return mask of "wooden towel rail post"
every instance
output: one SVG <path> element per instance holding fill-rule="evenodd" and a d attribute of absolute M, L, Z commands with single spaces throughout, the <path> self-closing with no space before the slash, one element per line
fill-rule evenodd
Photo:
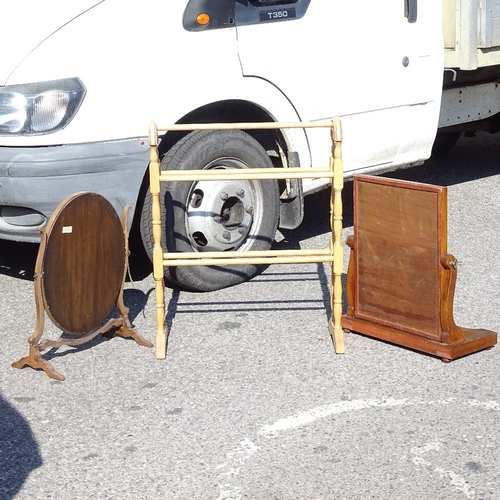
<path fill-rule="evenodd" d="M 340 118 L 336 117 L 332 121 L 285 123 L 273 122 L 186 124 L 162 125 L 152 121 L 149 130 L 150 158 L 150 190 L 152 197 L 152 221 L 154 245 L 153 256 L 153 273 L 156 284 L 155 292 L 157 329 L 156 338 L 156 357 L 163 360 L 166 356 L 166 345 L 167 335 L 165 321 L 164 266 L 225 265 L 237 263 L 246 264 L 273 264 L 330 262 L 332 266 L 332 283 L 331 306 L 333 316 L 329 321 L 328 328 L 333 340 L 336 353 L 345 353 L 343 332 L 341 324 L 342 312 L 342 295 L 343 247 L 341 242 L 342 218 L 343 163 L 341 150 L 342 134 Z M 162 246 L 162 230 L 160 196 L 160 182 L 176 181 L 222 180 L 241 179 L 245 180 L 286 179 L 298 179 L 301 178 L 331 178 L 332 187 L 330 203 L 330 220 L 332 235 L 329 248 L 313 250 L 241 251 L 176 253 L 170 252 L 164 253 Z M 329 167 L 323 168 L 286 168 L 274 169 L 264 168 L 197 170 L 165 170 L 160 172 L 158 149 L 158 131 L 230 130 L 281 129 L 285 128 L 323 128 L 330 129 L 332 143 Z"/>

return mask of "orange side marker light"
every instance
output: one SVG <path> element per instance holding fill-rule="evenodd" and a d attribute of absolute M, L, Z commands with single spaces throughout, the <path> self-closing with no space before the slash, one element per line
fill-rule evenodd
<path fill-rule="evenodd" d="M 209 23 L 210 21 L 210 17 L 209 15 L 205 13 L 202 13 L 198 15 L 196 19 L 197 23 L 201 25 L 205 25 Z"/>

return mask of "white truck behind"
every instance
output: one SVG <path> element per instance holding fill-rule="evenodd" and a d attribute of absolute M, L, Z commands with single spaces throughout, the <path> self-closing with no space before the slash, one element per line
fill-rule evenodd
<path fill-rule="evenodd" d="M 471 133 L 479 129 L 497 132 L 500 121 L 500 0 L 389 0 L 384 2 L 332 0 L 145 0 L 139 4 L 114 0 L 45 0 L 38 2 L 19 0 L 4 5 L 0 38 L 3 49 L 0 61 L 0 238 L 32 242 L 39 241 L 39 231 L 64 197 L 79 191 L 94 191 L 108 198 L 120 214 L 125 204 L 133 207 L 130 224 L 138 225 L 146 251 L 151 254 L 152 244 L 148 171 L 147 127 L 152 118 L 162 123 L 191 123 L 273 121 L 289 122 L 323 120 L 339 115 L 343 122 L 345 174 L 376 173 L 421 163 L 430 157 L 432 148 L 443 150 L 452 146 L 462 132 Z M 162 194 L 166 223 L 165 247 L 170 251 L 244 250 L 270 248 L 278 226 L 292 230 L 302 222 L 304 196 L 325 187 L 324 179 L 283 183 L 264 181 L 170 183 Z M 243 131 L 167 133 L 160 144 L 163 168 L 178 169 L 325 166 L 331 146 L 325 132 L 288 129 L 275 131 Z M 258 270 L 253 266 L 167 268 L 166 279 L 175 286 L 194 291 L 207 291 L 234 285 L 252 277 Z"/>

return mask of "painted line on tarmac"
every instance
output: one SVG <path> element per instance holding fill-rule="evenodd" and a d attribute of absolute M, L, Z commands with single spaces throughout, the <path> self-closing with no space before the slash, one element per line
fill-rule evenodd
<path fill-rule="evenodd" d="M 447 480 L 453 487 L 467 498 L 472 498 L 475 496 L 475 492 L 464 478 L 452 471 L 439 467 L 433 467 L 432 462 L 424 458 L 427 453 L 441 450 L 444 440 L 438 439 L 428 443 L 424 446 L 414 447 L 411 451 L 413 455 L 412 462 L 418 467 L 432 468 L 438 473 L 441 478 Z"/>
<path fill-rule="evenodd" d="M 385 400 L 365 400 L 343 401 L 329 405 L 321 406 L 312 409 L 277 421 L 273 424 L 264 426 L 260 429 L 259 434 L 269 438 L 275 437 L 279 433 L 300 427 L 314 422 L 317 420 L 337 414 L 354 411 L 378 407 L 382 407 L 405 406 L 415 404 L 405 399 L 389 399 Z"/>
<path fill-rule="evenodd" d="M 258 443 L 263 439 L 267 440 L 276 438 L 282 433 L 308 425 L 312 424 L 321 419 L 339 414 L 375 408 L 384 408 L 423 405 L 427 406 L 438 405 L 447 405 L 457 403 L 456 397 L 433 401 L 424 401 L 388 398 L 381 400 L 363 400 L 343 401 L 310 409 L 276 421 L 272 424 L 262 426 L 257 433 L 257 437 L 253 439 L 245 438 L 231 451 L 226 454 L 227 461 L 217 466 L 219 482 L 219 495 L 218 500 L 239 500 L 243 498 L 241 489 L 236 483 L 241 470 L 245 463 L 258 452 L 261 447 Z M 467 498 L 473 498 L 475 493 L 466 480 L 454 472 L 436 466 L 434 470 L 453 487 Z M 428 452 L 438 450 L 442 443 L 439 439 L 421 447 L 413 448 L 412 452 L 415 456 L 411 459 L 416 466 L 432 467 L 431 463 L 423 457 Z M 487 410 L 500 411 L 500 404 L 496 401 L 487 401 L 469 400 L 461 403 L 471 407 L 479 407 Z"/>

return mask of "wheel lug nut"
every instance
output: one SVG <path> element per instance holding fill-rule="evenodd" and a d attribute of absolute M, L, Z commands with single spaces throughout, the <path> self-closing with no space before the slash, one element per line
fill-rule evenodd
<path fill-rule="evenodd" d="M 242 189 L 241 189 L 236 193 L 240 198 L 244 197 L 245 193 L 246 192 Z"/>
<path fill-rule="evenodd" d="M 249 205 L 245 207 L 245 211 L 250 214 L 253 214 L 254 209 L 252 208 L 254 207 Z"/>
<path fill-rule="evenodd" d="M 220 215 L 216 215 L 214 216 L 214 220 L 216 223 L 220 223 L 222 219 Z"/>
<path fill-rule="evenodd" d="M 221 192 L 220 197 L 223 201 L 227 200 L 229 197 L 228 193 L 224 192 Z"/>
<path fill-rule="evenodd" d="M 228 241 L 230 241 L 231 237 L 231 235 L 229 231 L 224 231 L 222 234 L 223 238 L 227 240 Z"/>
<path fill-rule="evenodd" d="M 238 230 L 238 232 L 242 235 L 244 235 L 246 232 L 246 228 L 244 227 L 240 227 Z"/>

